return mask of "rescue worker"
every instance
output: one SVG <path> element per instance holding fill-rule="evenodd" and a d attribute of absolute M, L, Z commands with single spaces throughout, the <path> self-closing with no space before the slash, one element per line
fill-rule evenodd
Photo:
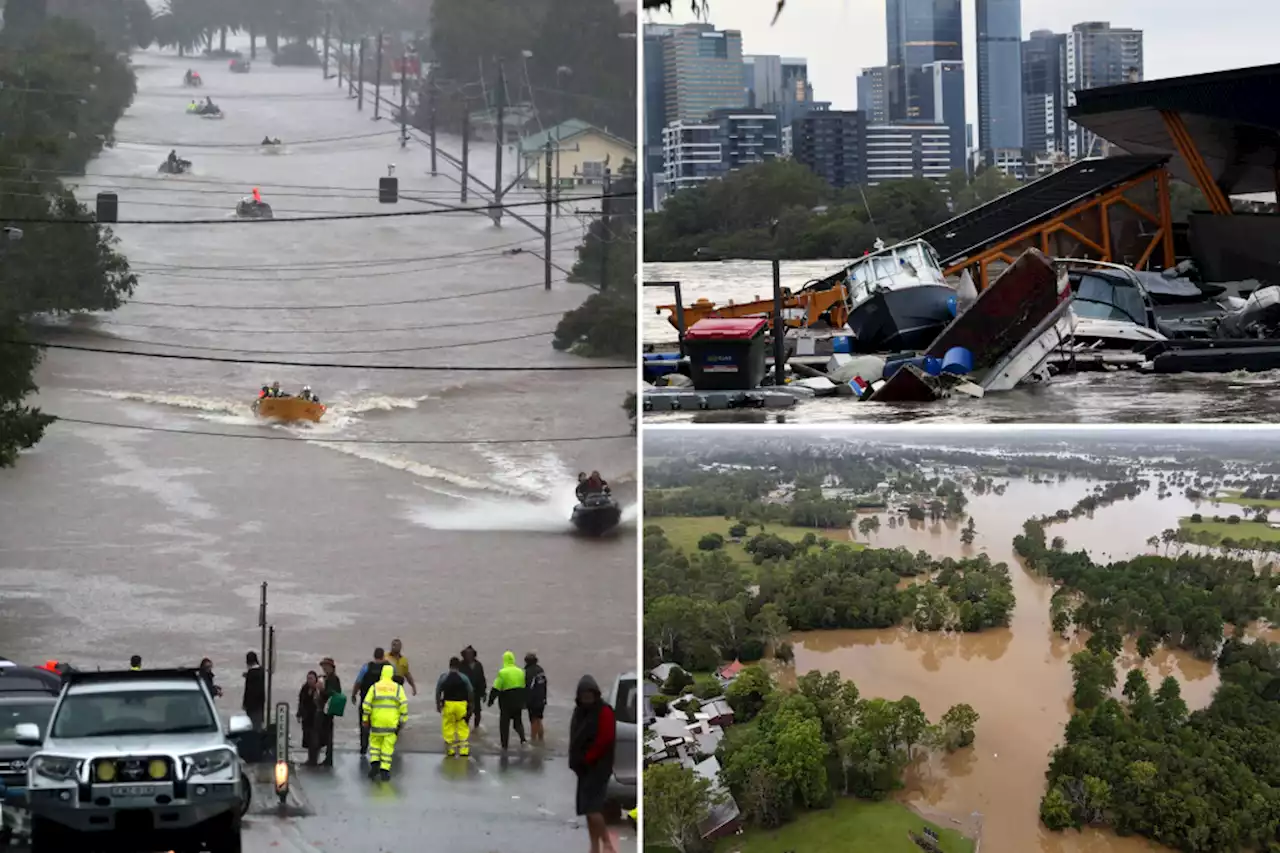
<path fill-rule="evenodd" d="M 142 658 L 138 655 L 132 655 L 130 661 L 130 671 L 141 671 Z"/>
<path fill-rule="evenodd" d="M 536 653 L 530 652 L 525 655 L 525 678 L 527 690 L 527 698 L 526 705 L 530 721 L 530 739 L 536 743 L 544 741 L 543 718 L 547 701 L 547 681 L 545 672 L 539 664 Z"/>
<path fill-rule="evenodd" d="M 580 502 L 585 499 L 586 493 L 587 473 L 579 471 L 575 493 L 577 498 Z"/>
<path fill-rule="evenodd" d="M 442 735 L 446 745 L 448 757 L 460 756 L 466 758 L 470 752 L 469 738 L 470 732 L 467 721 L 470 714 L 470 707 L 476 700 L 472 684 L 460 670 L 462 662 L 457 656 L 449 660 L 449 670 L 438 678 L 436 689 L 436 708 L 442 715 Z"/>
<path fill-rule="evenodd" d="M 584 491 L 588 494 L 598 493 L 609 494 L 609 487 L 606 481 L 604 481 L 599 472 L 593 470 L 587 479 L 585 484 Z"/>
<path fill-rule="evenodd" d="M 189 105 L 188 110 L 192 112 L 196 112 L 199 108 L 196 100 L 193 98 Z"/>
<path fill-rule="evenodd" d="M 170 169 L 176 172 L 178 163 L 178 159 L 176 154 L 176 150 L 171 150 L 168 155 L 167 161 Z"/>
<path fill-rule="evenodd" d="M 499 704 L 499 729 L 501 749 L 508 750 L 510 728 L 513 724 L 522 746 L 527 743 L 522 718 L 525 706 L 526 692 L 525 671 L 516 665 L 516 660 L 512 651 L 506 651 L 503 655 L 503 665 L 495 678 L 488 702 L 490 708 L 497 700 Z"/>
<path fill-rule="evenodd" d="M 273 382 L 270 390 L 270 396 L 276 398 L 281 397 L 280 383 L 277 381 Z"/>
<path fill-rule="evenodd" d="M 361 709 L 362 723 L 369 726 L 369 779 L 377 778 L 380 774 L 383 781 L 389 780 L 394 751 L 398 735 L 408 715 L 408 703 L 404 688 L 394 680 L 396 667 L 388 663 L 383 665 L 378 681 L 365 694 Z"/>
<path fill-rule="evenodd" d="M 255 204 L 262 204 L 260 191 L 258 187 L 254 187 L 252 191 L 253 200 Z"/>
<path fill-rule="evenodd" d="M 258 399 L 263 399 L 267 398 L 271 396 L 271 388 L 267 385 L 263 385 L 260 392 Z"/>
<path fill-rule="evenodd" d="M 363 698 L 379 679 L 382 669 L 388 662 L 385 656 L 385 650 L 381 647 L 375 647 L 373 654 L 373 659 L 362 666 L 357 675 L 354 684 L 352 698 L 353 704 L 361 702 Z M 363 757 L 368 751 L 370 739 L 370 731 L 367 721 L 362 718 L 360 728 L 360 753 Z"/>

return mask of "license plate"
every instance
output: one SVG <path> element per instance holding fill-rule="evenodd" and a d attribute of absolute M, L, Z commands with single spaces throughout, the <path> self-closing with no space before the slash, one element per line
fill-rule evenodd
<path fill-rule="evenodd" d="M 119 797 L 147 797 L 154 796 L 156 792 L 156 786 L 142 785 L 144 786 L 115 786 L 112 790 L 113 795 Z"/>

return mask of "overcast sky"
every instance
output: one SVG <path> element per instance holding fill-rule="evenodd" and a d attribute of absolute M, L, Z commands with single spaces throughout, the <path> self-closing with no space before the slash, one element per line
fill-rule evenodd
<path fill-rule="evenodd" d="M 1065 32 L 1076 23 L 1096 20 L 1144 30 L 1145 80 L 1280 62 L 1280 53 L 1272 39 L 1280 29 L 1280 4 L 1271 0 L 1031 0 L 1022 0 L 1022 25 L 1024 39 L 1034 28 Z M 832 109 L 856 108 L 856 78 L 862 68 L 886 63 L 885 0 L 789 0 L 777 24 L 770 26 L 776 0 L 710 0 L 710 22 L 719 28 L 741 30 L 744 54 L 775 54 L 807 58 L 817 100 L 833 102 Z M 968 122 L 977 125 L 974 0 L 963 0 Z M 659 23 L 681 23 L 694 20 L 687 0 L 673 0 L 673 16 L 662 12 L 644 15 L 641 20 Z"/>

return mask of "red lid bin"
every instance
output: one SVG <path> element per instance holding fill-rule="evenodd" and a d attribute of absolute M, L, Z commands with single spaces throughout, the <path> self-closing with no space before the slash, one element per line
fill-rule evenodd
<path fill-rule="evenodd" d="M 765 334 L 768 324 L 766 317 L 747 318 L 707 318 L 694 323 L 685 333 L 685 348 L 690 360 L 691 376 L 696 390 L 749 390 L 760 386 L 766 371 L 766 357 Z"/>

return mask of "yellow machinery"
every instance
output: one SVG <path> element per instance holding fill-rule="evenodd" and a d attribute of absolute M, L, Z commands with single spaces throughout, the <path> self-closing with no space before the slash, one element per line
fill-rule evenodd
<path fill-rule="evenodd" d="M 825 289 L 806 289 L 794 294 L 787 290 L 783 291 L 784 322 L 788 328 L 806 328 L 817 324 L 820 320 L 835 328 L 844 326 L 848 320 L 846 287 L 842 284 L 835 284 Z M 774 303 L 771 298 L 742 303 L 729 302 L 720 306 L 703 297 L 683 308 L 685 328 L 705 318 L 739 318 L 753 316 L 773 317 Z M 656 306 L 659 313 L 666 311 L 671 324 L 679 329 L 677 309 L 675 303 Z"/>

